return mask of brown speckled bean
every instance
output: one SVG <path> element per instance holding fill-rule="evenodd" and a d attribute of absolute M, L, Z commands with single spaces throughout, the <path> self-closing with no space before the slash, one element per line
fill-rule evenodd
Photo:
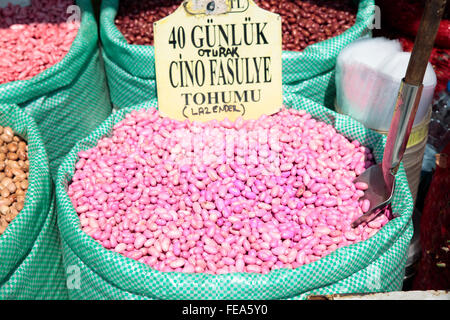
<path fill-rule="evenodd" d="M 5 232 L 7 227 L 24 207 L 25 199 L 25 194 L 28 188 L 28 177 L 29 163 L 27 157 L 27 145 L 20 136 L 15 135 L 12 129 L 8 127 L 4 127 L 0 126 L 0 212 L 0 236 Z"/>

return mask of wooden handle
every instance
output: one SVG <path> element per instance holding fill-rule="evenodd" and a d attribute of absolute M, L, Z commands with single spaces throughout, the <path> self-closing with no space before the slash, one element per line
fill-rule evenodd
<path fill-rule="evenodd" d="M 426 2 L 424 11 L 416 38 L 405 78 L 407 84 L 419 86 L 422 85 L 423 80 L 436 37 L 438 30 L 445 8 L 446 0 L 427 0 Z"/>

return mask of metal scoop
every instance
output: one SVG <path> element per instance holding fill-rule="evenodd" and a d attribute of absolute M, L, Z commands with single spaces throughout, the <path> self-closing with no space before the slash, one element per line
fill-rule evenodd
<path fill-rule="evenodd" d="M 428 0 L 426 4 L 405 77 L 402 81 L 398 95 L 394 112 L 388 135 L 382 163 L 373 166 L 368 169 L 354 181 L 367 183 L 369 187 L 366 191 L 362 200 L 366 199 L 370 201 L 370 206 L 368 211 L 352 223 L 352 227 L 354 228 L 365 222 L 367 223 L 374 219 L 381 211 L 380 210 L 391 203 L 395 188 L 395 177 L 406 149 L 407 144 L 412 128 L 422 93 L 423 85 L 423 80 L 439 26 L 441 20 L 445 9 L 446 0 Z"/>

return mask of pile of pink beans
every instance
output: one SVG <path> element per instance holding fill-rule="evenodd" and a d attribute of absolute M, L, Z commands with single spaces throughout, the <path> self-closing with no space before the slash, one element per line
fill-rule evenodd
<path fill-rule="evenodd" d="M 32 0 L 30 6 L 13 5 L 9 3 L 6 7 L 0 9 L 0 84 L 6 83 L 18 80 L 26 80 L 31 78 L 61 61 L 68 52 L 77 34 L 80 23 L 79 18 L 72 16 L 79 11 L 68 8 L 73 5 L 73 0 Z"/>
<path fill-rule="evenodd" d="M 366 211 L 370 204 L 360 200 L 368 186 L 363 183 L 353 183 L 354 179 L 374 163 L 370 150 L 356 141 L 350 142 L 330 125 L 317 121 L 304 111 L 285 109 L 272 116 L 262 116 L 259 120 L 215 121 L 204 123 L 186 121 L 182 122 L 162 117 L 155 108 L 131 112 L 113 128 L 112 135 L 99 140 L 96 147 L 80 152 L 74 175 L 68 189 L 68 194 L 79 217 L 82 230 L 107 249 L 149 265 L 158 271 L 171 272 L 222 274 L 235 272 L 266 273 L 279 268 L 295 268 L 313 262 L 338 249 L 370 238 L 388 222 L 388 210 L 369 223 L 353 229 L 350 224 Z"/>

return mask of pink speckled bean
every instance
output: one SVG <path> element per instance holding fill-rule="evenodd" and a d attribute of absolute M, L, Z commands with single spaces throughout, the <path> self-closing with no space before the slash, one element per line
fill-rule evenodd
<path fill-rule="evenodd" d="M 278 268 L 295 268 L 315 261 L 340 247 L 364 240 L 373 235 L 389 221 L 385 214 L 367 225 L 352 230 L 349 223 L 366 209 L 368 203 L 360 200 L 368 186 L 352 182 L 370 158 L 369 151 L 337 134 L 331 126 L 315 121 L 304 111 L 284 110 L 270 117 L 264 116 L 255 121 L 192 123 L 162 118 L 155 109 L 131 111 L 122 121 L 115 125 L 112 137 L 100 139 L 96 148 L 79 152 L 79 159 L 68 193 L 79 217 L 81 228 L 106 248 L 147 264 L 159 271 L 219 274 L 233 272 L 267 273 Z M 250 141 L 256 130 L 263 137 L 255 143 Z M 232 149 L 228 145 L 230 141 L 236 142 Z"/>
<path fill-rule="evenodd" d="M 367 183 L 361 182 L 357 182 L 356 184 L 355 182 L 355 187 L 360 190 L 363 190 L 364 191 L 368 189 L 368 187 Z"/>
<path fill-rule="evenodd" d="M 364 200 L 363 201 L 361 205 L 361 208 L 364 213 L 368 212 L 370 208 L 370 201 L 366 199 Z"/>

